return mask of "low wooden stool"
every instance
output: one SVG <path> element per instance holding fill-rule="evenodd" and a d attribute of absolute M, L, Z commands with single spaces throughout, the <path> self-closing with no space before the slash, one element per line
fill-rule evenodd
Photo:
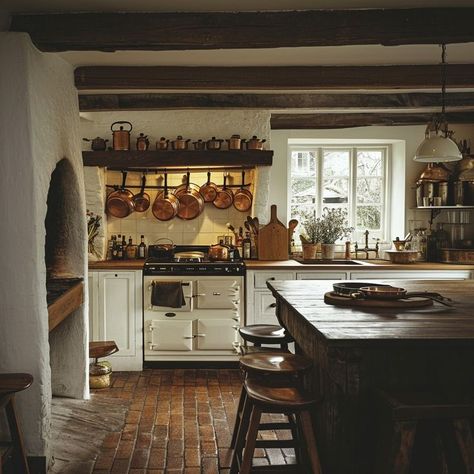
<path fill-rule="evenodd" d="M 252 325 L 244 326 L 239 329 L 240 336 L 247 342 L 250 342 L 257 347 L 261 347 L 262 344 L 275 345 L 279 345 L 281 349 L 288 349 L 288 343 L 294 342 L 293 338 L 288 334 L 284 328 L 278 325 L 262 324 L 256 324 Z"/>
<path fill-rule="evenodd" d="M 474 406 L 472 401 L 465 402 L 457 400 L 451 396 L 446 397 L 436 393 L 411 393 L 391 394 L 381 391 L 377 391 L 376 396 L 384 413 L 390 421 L 387 434 L 380 437 L 382 445 L 376 463 L 375 474 L 407 474 L 415 469 L 416 472 L 444 472 L 460 474 L 474 474 L 474 442 L 470 422 L 474 414 Z M 434 440 L 435 449 L 426 444 L 429 439 Z M 437 459 L 431 459 L 436 451 Z M 423 465 L 426 463 L 434 464 L 429 466 Z"/>
<path fill-rule="evenodd" d="M 239 366 L 245 378 L 258 377 L 269 378 L 287 381 L 292 378 L 291 383 L 296 383 L 301 382 L 300 378 L 312 367 L 312 361 L 307 357 L 280 350 L 281 351 L 275 351 L 256 353 L 250 353 L 240 358 Z M 246 397 L 246 391 L 244 386 L 242 386 L 234 427 L 230 448 L 234 448 L 237 439 L 239 427 L 242 419 Z M 261 425 L 260 429 L 270 430 L 279 429 L 286 429 L 295 430 L 295 426 L 290 418 L 288 423 L 266 423 Z"/>
<path fill-rule="evenodd" d="M 244 381 L 246 396 L 242 418 L 239 428 L 231 465 L 230 474 L 247 474 L 261 470 L 268 470 L 269 466 L 252 467 L 252 461 L 254 453 L 256 447 L 268 448 L 295 447 L 306 451 L 308 461 L 302 464 L 301 456 L 297 465 L 271 466 L 273 470 L 280 472 L 287 469 L 292 472 L 301 473 L 309 471 L 313 474 L 321 474 L 319 455 L 317 449 L 315 436 L 313 431 L 310 411 L 317 402 L 301 388 L 282 384 L 273 380 L 257 380 L 250 378 Z M 262 426 L 260 422 L 263 413 L 280 413 L 296 419 L 298 430 L 292 431 L 293 440 L 257 440 L 258 432 Z"/>
<path fill-rule="evenodd" d="M 98 362 L 98 358 L 106 357 L 117 352 L 119 350 L 115 342 L 116 341 L 91 341 L 89 344 L 89 358 L 95 359 L 95 361 L 89 365 L 89 380 L 90 388 L 96 389 L 101 388 L 108 388 L 111 384 L 111 378 L 112 368 L 110 364 L 106 362 Z"/>
<path fill-rule="evenodd" d="M 10 463 L 14 473 L 23 474 L 29 474 L 29 469 L 25 453 L 22 436 L 15 409 L 15 394 L 26 389 L 32 384 L 33 380 L 32 375 L 24 373 L 13 373 L 9 374 L 0 374 L 0 408 L 4 408 L 10 433 L 11 441 L 2 443 L 0 447 L 0 472 L 2 472 L 2 467 Z"/>

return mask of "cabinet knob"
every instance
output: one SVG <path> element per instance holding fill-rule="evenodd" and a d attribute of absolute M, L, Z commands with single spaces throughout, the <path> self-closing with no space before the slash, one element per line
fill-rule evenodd
<path fill-rule="evenodd" d="M 266 281 L 268 282 L 269 281 L 273 281 L 277 278 L 273 277 L 268 278 Z"/>

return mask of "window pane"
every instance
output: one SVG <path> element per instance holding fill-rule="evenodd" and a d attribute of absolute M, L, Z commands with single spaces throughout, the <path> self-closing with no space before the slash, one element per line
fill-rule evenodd
<path fill-rule="evenodd" d="M 293 151 L 291 154 L 291 172 L 292 176 L 316 176 L 316 164 L 315 153 L 311 151 Z"/>
<path fill-rule="evenodd" d="M 323 179 L 323 187 L 322 200 L 323 204 L 336 203 L 348 203 L 348 198 L 349 180 L 346 178 L 332 178 L 328 179 Z"/>
<path fill-rule="evenodd" d="M 381 226 L 382 207 L 378 206 L 357 206 L 356 214 L 356 225 L 358 229 L 379 230 Z"/>
<path fill-rule="evenodd" d="M 313 210 L 315 206 L 316 192 L 316 182 L 314 177 L 298 177 L 291 179 L 291 218 L 298 218 L 303 211 Z"/>
<path fill-rule="evenodd" d="M 323 177 L 327 178 L 334 176 L 349 176 L 349 160 L 350 154 L 348 150 L 323 150 Z"/>
<path fill-rule="evenodd" d="M 383 152 L 380 150 L 357 150 L 357 176 L 383 176 Z"/>
<path fill-rule="evenodd" d="M 383 183 L 381 178 L 358 178 L 357 181 L 357 203 L 383 203 L 383 190 L 382 185 Z"/>

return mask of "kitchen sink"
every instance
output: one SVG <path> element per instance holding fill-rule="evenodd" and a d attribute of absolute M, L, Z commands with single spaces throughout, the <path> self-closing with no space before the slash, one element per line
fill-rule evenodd
<path fill-rule="evenodd" d="M 316 259 L 312 259 L 310 260 L 298 260 L 299 263 L 304 264 L 308 264 L 313 265 L 317 264 L 330 265 L 363 265 L 363 263 L 357 261 L 351 260 L 339 259 L 330 260 Z"/>

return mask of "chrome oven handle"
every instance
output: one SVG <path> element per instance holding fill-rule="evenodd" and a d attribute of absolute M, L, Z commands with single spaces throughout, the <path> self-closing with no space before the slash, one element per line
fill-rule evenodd
<path fill-rule="evenodd" d="M 193 339 L 196 337 L 194 336 L 183 336 L 183 339 Z"/>
<path fill-rule="evenodd" d="M 192 296 L 194 297 L 204 297 L 208 295 L 204 293 L 200 293 L 202 294 L 196 294 Z"/>
<path fill-rule="evenodd" d="M 194 336 L 195 337 L 206 337 L 206 334 L 199 334 L 199 333 Z"/>

